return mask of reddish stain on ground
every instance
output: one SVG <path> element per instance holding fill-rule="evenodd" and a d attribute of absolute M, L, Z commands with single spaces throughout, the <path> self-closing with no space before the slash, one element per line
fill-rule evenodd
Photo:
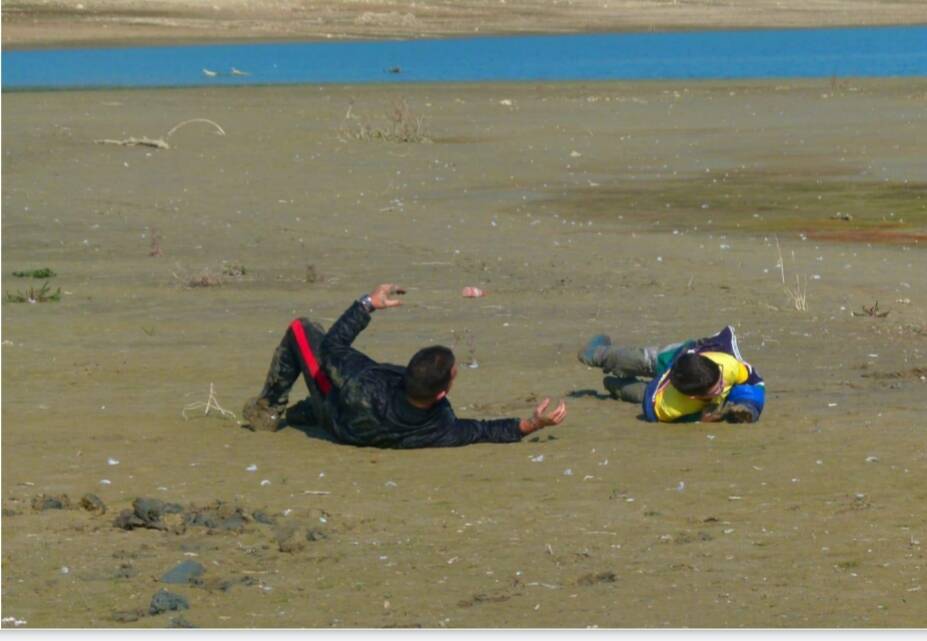
<path fill-rule="evenodd" d="M 806 233 L 809 238 L 816 240 L 854 242 L 905 245 L 917 245 L 923 242 L 927 242 L 927 234 L 923 233 L 870 229 L 857 229 L 840 231 L 808 230 Z"/>

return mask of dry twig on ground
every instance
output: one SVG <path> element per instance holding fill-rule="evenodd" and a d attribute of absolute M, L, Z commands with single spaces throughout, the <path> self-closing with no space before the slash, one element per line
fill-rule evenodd
<path fill-rule="evenodd" d="M 187 413 L 198 410 L 203 409 L 203 415 L 208 416 L 210 411 L 214 410 L 223 418 L 237 420 L 235 413 L 221 407 L 215 395 L 214 388 L 214 384 L 210 383 L 209 395 L 206 402 L 200 401 L 188 404 L 182 410 L 182 415 L 185 420 L 188 420 Z"/>
<path fill-rule="evenodd" d="M 212 125 L 217 130 L 216 133 L 225 137 L 226 133 L 219 124 L 211 120 L 203 118 L 196 118 L 180 122 L 170 129 L 164 138 L 130 137 L 123 139 L 98 139 L 94 141 L 97 144 L 107 144 L 123 146 L 142 146 L 166 150 L 171 148 L 167 139 L 179 129 L 189 124 L 200 122 Z"/>

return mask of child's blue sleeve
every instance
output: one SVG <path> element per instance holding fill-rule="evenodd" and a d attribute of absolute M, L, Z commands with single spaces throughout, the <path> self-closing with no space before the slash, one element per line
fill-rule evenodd
<path fill-rule="evenodd" d="M 754 411 L 754 422 L 758 419 L 763 410 L 765 403 L 765 383 L 760 382 L 756 384 L 746 384 L 736 385 L 732 387 L 727 398 L 727 404 L 736 404 L 746 406 L 750 408 Z"/>

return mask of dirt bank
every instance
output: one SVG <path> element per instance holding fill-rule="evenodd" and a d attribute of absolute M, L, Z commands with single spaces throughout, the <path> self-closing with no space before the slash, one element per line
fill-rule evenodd
<path fill-rule="evenodd" d="M 3 101 L 3 290 L 12 295 L 44 282 L 10 275 L 15 271 L 51 267 L 50 293 L 61 288 L 60 302 L 3 304 L 2 507 L 3 626 L 207 626 L 211 627 L 924 626 L 925 461 L 927 310 L 924 141 L 926 82 L 910 79 L 872 82 L 710 83 L 254 88 L 6 94 Z M 181 412 L 214 391 L 222 406 L 235 412 L 259 389 L 273 349 L 290 318 L 304 314 L 329 324 L 352 300 L 382 280 L 409 287 L 406 306 L 378 314 L 357 345 L 380 360 L 402 363 L 422 343 L 455 344 L 465 363 L 451 398 L 463 416 L 525 415 L 540 395 L 569 398 L 568 422 L 521 444 L 396 453 L 339 446 L 290 429 L 275 434 L 246 432 L 230 420 Z M 756 426 L 701 425 L 657 426 L 638 421 L 638 409 L 603 398 L 599 374 L 575 362 L 580 340 L 602 330 L 633 344 L 705 335 L 729 323 L 738 327 L 741 350 L 769 382 L 768 410 Z M 115 517 L 141 496 L 178 504 L 161 527 L 115 527 Z M 430 142 L 391 143 L 388 114 L 404 100 Z M 168 138 L 170 149 L 94 144 L 97 139 L 157 138 L 192 117 L 215 121 L 185 125 Z M 186 559 L 205 568 L 193 584 L 162 584 L 159 578 Z M 148 614 L 161 586 L 184 597 L 190 609 Z M 88 492 L 108 507 L 106 515 L 77 507 Z M 798 310 L 782 283 L 805 294 L 806 310 Z M 485 289 L 484 299 L 460 298 L 466 284 Z"/>
<path fill-rule="evenodd" d="M 734 3 L 718 3 L 699 0 L 573 0 L 558 2 L 471 0 L 462 2 L 451 0 L 384 0 L 380 2 L 295 0 L 216 0 L 206 3 L 180 0 L 7 0 L 3 5 L 3 47 L 16 47 L 218 41 L 410 38 L 531 33 L 557 33 L 691 29 L 852 26 L 927 23 L 927 5 L 917 0 L 747 0 Z"/>

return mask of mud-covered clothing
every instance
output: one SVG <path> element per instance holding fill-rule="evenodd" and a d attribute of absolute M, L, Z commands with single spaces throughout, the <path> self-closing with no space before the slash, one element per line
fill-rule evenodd
<path fill-rule="evenodd" d="M 299 319 L 311 349 L 331 384 L 331 389 L 324 395 L 301 352 L 291 327 L 286 333 L 275 353 L 262 394 L 274 406 L 285 406 L 292 386 L 302 372 L 309 388 L 313 412 L 318 423 L 329 431 L 337 441 L 348 444 L 386 448 L 413 448 L 458 446 L 481 442 L 516 442 L 522 439 L 518 418 L 490 420 L 458 419 L 446 397 L 426 410 L 410 404 L 404 392 L 405 367 L 377 362 L 350 346 L 372 317 L 360 302 L 354 302 L 326 333 L 321 326 L 306 319 Z"/>

